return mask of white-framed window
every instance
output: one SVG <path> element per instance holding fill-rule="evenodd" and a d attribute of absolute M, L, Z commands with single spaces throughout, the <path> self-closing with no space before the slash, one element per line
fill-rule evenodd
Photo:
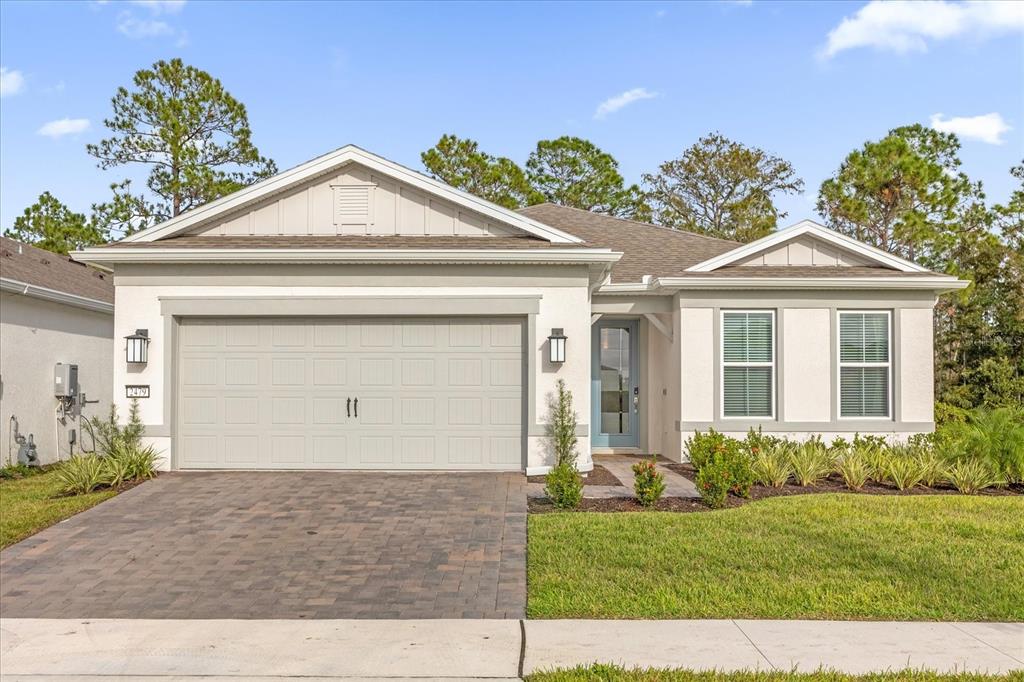
<path fill-rule="evenodd" d="M 721 408 L 723 418 L 775 418 L 775 312 L 771 310 L 723 310 L 721 314 Z"/>
<path fill-rule="evenodd" d="M 839 417 L 847 418 L 887 419 L 891 417 L 892 373 L 891 350 L 891 311 L 838 311 L 838 357 Z"/>

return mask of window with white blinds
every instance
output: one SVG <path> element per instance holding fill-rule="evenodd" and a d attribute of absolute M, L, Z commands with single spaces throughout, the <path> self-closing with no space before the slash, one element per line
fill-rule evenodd
<path fill-rule="evenodd" d="M 772 418 L 774 414 L 775 374 L 774 311 L 722 311 L 722 413 L 725 418 L 750 417 Z"/>
<path fill-rule="evenodd" d="M 859 312 L 839 311 L 839 392 L 840 416 L 844 418 L 888 418 L 890 414 L 891 377 L 890 330 L 890 314 L 886 311 Z"/>

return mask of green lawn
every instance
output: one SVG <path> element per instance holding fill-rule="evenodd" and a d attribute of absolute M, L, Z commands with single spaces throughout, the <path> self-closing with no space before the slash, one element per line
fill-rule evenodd
<path fill-rule="evenodd" d="M 56 470 L 51 470 L 21 479 L 0 481 L 0 548 L 8 546 L 53 524 L 91 507 L 115 495 L 116 491 L 108 489 L 81 496 L 59 497 L 60 485 L 56 477 Z"/>
<path fill-rule="evenodd" d="M 1024 680 L 1024 672 L 1001 675 L 985 675 L 965 673 L 953 674 L 940 674 L 916 671 L 907 671 L 861 675 L 849 675 L 827 671 L 811 673 L 771 672 L 698 672 L 683 670 L 627 670 L 614 666 L 595 666 L 584 668 L 533 674 L 526 677 L 526 682 L 993 682 L 997 680 Z"/>
<path fill-rule="evenodd" d="M 1024 497 L 888 496 L 821 494 L 766 499 L 737 508 L 705 513 L 560 513 L 529 515 L 528 570 L 528 616 L 534 618 L 769 618 L 1024 621 Z"/>

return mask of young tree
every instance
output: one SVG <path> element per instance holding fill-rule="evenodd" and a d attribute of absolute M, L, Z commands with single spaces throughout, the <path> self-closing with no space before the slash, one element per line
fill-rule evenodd
<path fill-rule="evenodd" d="M 115 224 L 134 213 L 145 214 L 128 223 L 136 229 L 140 220 L 144 223 L 165 220 L 277 173 L 274 162 L 261 156 L 251 140 L 251 132 L 245 107 L 208 73 L 176 59 L 156 62 L 152 68 L 138 71 L 133 78 L 133 89 L 120 87 L 112 99 L 113 116 L 103 122 L 113 135 L 87 147 L 87 151 L 98 159 L 99 168 L 107 169 L 129 164 L 144 164 L 150 166 L 146 184 L 155 199 L 132 195 L 128 183 L 117 184 L 113 201 L 95 206 L 98 217 L 111 217 Z"/>
<path fill-rule="evenodd" d="M 592 143 L 577 137 L 564 136 L 554 140 L 541 140 L 526 162 L 527 175 L 533 188 L 542 195 L 544 200 L 561 205 L 642 221 L 650 221 L 651 213 L 642 193 L 637 185 L 626 186 L 615 159 Z"/>
<path fill-rule="evenodd" d="M 42 193 L 36 203 L 24 210 L 23 214 L 14 220 L 13 227 L 6 235 L 12 238 L 57 253 L 66 255 L 71 251 L 87 246 L 104 243 L 106 239 L 102 231 L 89 221 L 84 214 L 74 212 L 47 191 Z"/>
<path fill-rule="evenodd" d="M 678 158 L 661 164 L 657 173 L 644 175 L 643 180 L 648 187 L 648 195 L 658 224 L 742 242 L 749 242 L 767 235 L 775 230 L 779 219 L 786 216 L 774 206 L 773 197 L 777 194 L 796 194 L 802 191 L 803 183 L 789 162 L 755 147 L 747 147 L 716 132 L 700 138 Z"/>
<path fill-rule="evenodd" d="M 935 253 L 948 249 L 956 238 L 959 216 L 983 198 L 979 185 L 971 183 L 961 170 L 958 155 L 960 144 L 954 133 L 944 133 L 916 124 L 893 129 L 883 140 L 866 142 L 863 147 L 850 153 L 833 176 L 821 184 L 817 208 L 833 229 L 905 258 L 929 260 L 938 257 Z"/>
<path fill-rule="evenodd" d="M 458 138 L 454 135 L 443 135 L 436 145 L 421 154 L 421 160 L 431 176 L 455 187 L 505 207 L 514 209 L 544 200 L 530 186 L 525 173 L 516 163 L 506 157 L 494 157 L 480 150 L 476 141 Z"/>

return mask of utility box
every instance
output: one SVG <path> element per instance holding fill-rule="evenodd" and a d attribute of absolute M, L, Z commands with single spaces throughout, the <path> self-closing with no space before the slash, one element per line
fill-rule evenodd
<path fill-rule="evenodd" d="M 54 393 L 55 397 L 70 401 L 74 401 L 79 396 L 78 369 L 78 364 L 73 364 L 57 363 L 54 368 Z"/>

